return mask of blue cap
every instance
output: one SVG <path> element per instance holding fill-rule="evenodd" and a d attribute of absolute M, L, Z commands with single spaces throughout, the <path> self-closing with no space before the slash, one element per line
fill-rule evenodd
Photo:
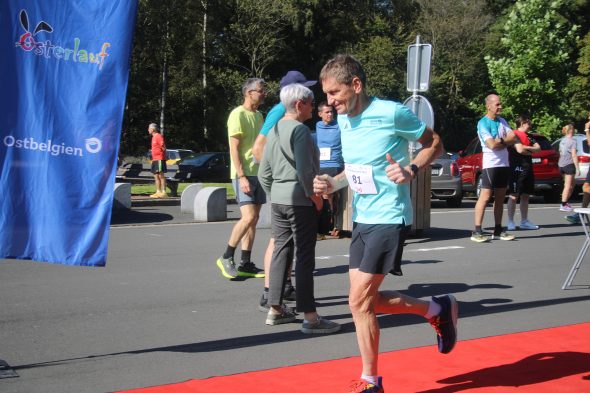
<path fill-rule="evenodd" d="M 315 85 L 317 82 L 316 80 L 308 81 L 302 73 L 298 71 L 292 70 L 293 71 L 288 71 L 286 75 L 281 79 L 279 84 L 281 88 L 291 84 L 298 83 L 308 87 Z"/>

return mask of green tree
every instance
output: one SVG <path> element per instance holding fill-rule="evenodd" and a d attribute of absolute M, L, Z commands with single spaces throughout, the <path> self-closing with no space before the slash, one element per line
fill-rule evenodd
<path fill-rule="evenodd" d="M 359 40 L 355 43 L 343 43 L 347 46 L 342 50 L 356 56 L 363 65 L 367 76 L 367 90 L 370 95 L 402 101 L 409 94 L 406 90 L 406 55 L 407 47 L 414 39 L 414 32 L 411 25 L 404 21 L 402 15 L 393 11 L 385 2 L 373 2 L 375 5 L 364 24 L 359 27 Z"/>
<path fill-rule="evenodd" d="M 521 113 L 530 113 L 536 130 L 549 137 L 557 136 L 562 124 L 566 120 L 568 99 L 565 88 L 573 70 L 575 46 L 577 41 L 578 26 L 570 23 L 559 13 L 571 5 L 566 0 L 519 0 L 514 6 L 507 18 L 500 43 L 500 50 L 506 55 L 498 56 L 487 56 L 486 61 L 493 86 L 502 97 L 504 105 L 504 116 L 510 119 Z"/>
<path fill-rule="evenodd" d="M 432 43 L 433 53 L 430 96 L 435 113 L 436 129 L 441 135 L 447 149 L 451 150 L 462 149 L 474 135 L 477 118 L 481 115 L 472 109 L 472 101 L 479 101 L 483 91 L 489 90 L 489 82 L 483 55 L 485 49 L 482 44 L 493 19 L 485 0 L 460 1 L 450 2 L 442 0 L 417 0 L 421 11 L 418 20 L 418 27 L 424 41 Z"/>
<path fill-rule="evenodd" d="M 197 149 L 202 145 L 201 126 L 203 119 L 200 111 L 193 110 L 201 105 L 201 95 L 200 72 L 201 66 L 199 24 L 202 10 L 189 0 L 174 0 L 164 3 L 153 0 L 140 0 L 138 4 L 138 14 L 135 32 L 127 103 L 121 149 L 124 154 L 139 154 L 149 149 L 149 140 L 146 130 L 150 122 L 160 123 L 162 118 L 168 147 L 183 147 Z"/>
<path fill-rule="evenodd" d="M 224 32 L 226 49 L 225 53 L 226 59 L 232 67 L 245 71 L 249 76 L 258 77 L 264 77 L 266 68 L 280 57 L 286 44 L 286 31 L 295 19 L 295 11 L 291 1 L 257 0 L 235 0 L 235 6 L 232 21 Z"/>
<path fill-rule="evenodd" d="M 578 68 L 577 67 L 578 74 L 571 78 L 568 88 L 571 99 L 570 111 L 572 118 L 577 120 L 584 119 L 589 119 L 590 113 L 590 32 L 580 41 L 580 50 L 577 62 Z"/>

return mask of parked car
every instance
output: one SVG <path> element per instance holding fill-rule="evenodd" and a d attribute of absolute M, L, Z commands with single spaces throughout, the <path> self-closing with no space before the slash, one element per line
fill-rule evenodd
<path fill-rule="evenodd" d="M 194 151 L 187 149 L 167 149 L 166 152 L 167 158 L 167 162 L 166 160 L 167 165 L 172 165 L 177 164 L 180 160 L 195 154 Z"/>
<path fill-rule="evenodd" d="M 460 207 L 463 196 L 462 186 L 460 173 L 458 165 L 454 157 L 456 153 L 443 152 L 440 157 L 431 164 L 431 195 L 432 199 L 436 199 L 445 200 L 449 207 Z"/>
<path fill-rule="evenodd" d="M 543 196 L 546 202 L 552 203 L 558 200 L 562 187 L 562 178 L 559 172 L 558 164 L 559 154 L 555 151 L 547 138 L 539 134 L 532 134 L 533 138 L 540 144 L 541 151 L 533 154 L 532 158 L 535 177 L 535 194 Z M 464 150 L 459 152 L 459 157 L 457 161 L 461 175 L 461 179 L 464 192 L 474 192 L 478 197 L 481 186 L 482 160 L 482 148 L 479 140 L 476 136 L 467 146 Z"/>
<path fill-rule="evenodd" d="M 575 177 L 576 184 L 579 185 L 583 184 L 586 178 L 588 171 L 590 167 L 590 149 L 585 135 L 580 134 L 572 135 L 576 142 L 576 153 L 578 157 L 580 170 L 580 175 Z M 559 155 L 559 143 L 564 138 L 560 138 L 551 144 L 553 148 Z"/>
<path fill-rule="evenodd" d="M 166 149 L 166 159 L 167 157 L 166 164 L 169 165 L 173 165 L 177 164 L 179 160 L 189 156 L 195 154 L 194 151 L 187 149 Z M 152 159 L 151 150 L 144 155 L 150 162 Z"/>
<path fill-rule="evenodd" d="M 174 177 L 180 181 L 191 182 L 230 182 L 230 156 L 228 152 L 203 152 L 191 155 L 182 159 L 177 163 L 178 169 Z"/>

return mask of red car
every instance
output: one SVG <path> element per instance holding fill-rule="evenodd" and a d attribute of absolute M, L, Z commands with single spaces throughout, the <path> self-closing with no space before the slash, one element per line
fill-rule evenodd
<path fill-rule="evenodd" d="M 535 178 L 535 194 L 542 195 L 547 203 L 552 203 L 558 201 L 562 186 L 562 178 L 560 174 L 558 166 L 559 154 L 552 148 L 551 144 L 547 138 L 539 134 L 532 134 L 533 138 L 538 142 L 541 147 L 541 151 L 532 155 L 532 159 Z M 482 148 L 479 140 L 476 136 L 468 145 L 464 150 L 459 152 L 459 157 L 457 161 L 461 175 L 463 192 L 474 192 L 478 197 L 481 185 L 482 159 Z"/>

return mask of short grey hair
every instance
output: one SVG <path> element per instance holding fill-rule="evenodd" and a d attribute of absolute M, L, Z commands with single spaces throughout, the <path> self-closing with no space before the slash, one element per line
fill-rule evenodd
<path fill-rule="evenodd" d="M 149 123 L 148 130 L 151 129 L 156 130 L 154 131 L 159 132 L 159 126 L 155 123 L 151 123 L 150 125 Z"/>
<path fill-rule="evenodd" d="M 265 87 L 266 83 L 264 79 L 260 78 L 249 78 L 247 79 L 246 79 L 242 86 L 242 90 L 243 96 L 246 96 L 247 92 L 251 90 L 255 90 L 260 85 L 261 87 Z"/>
<path fill-rule="evenodd" d="M 280 99 L 281 103 L 285 106 L 287 112 L 294 113 L 295 111 L 296 102 L 300 100 L 305 101 L 310 99 L 314 100 L 314 95 L 312 91 L 307 87 L 301 84 L 291 84 L 282 88 L 280 92 Z"/>

